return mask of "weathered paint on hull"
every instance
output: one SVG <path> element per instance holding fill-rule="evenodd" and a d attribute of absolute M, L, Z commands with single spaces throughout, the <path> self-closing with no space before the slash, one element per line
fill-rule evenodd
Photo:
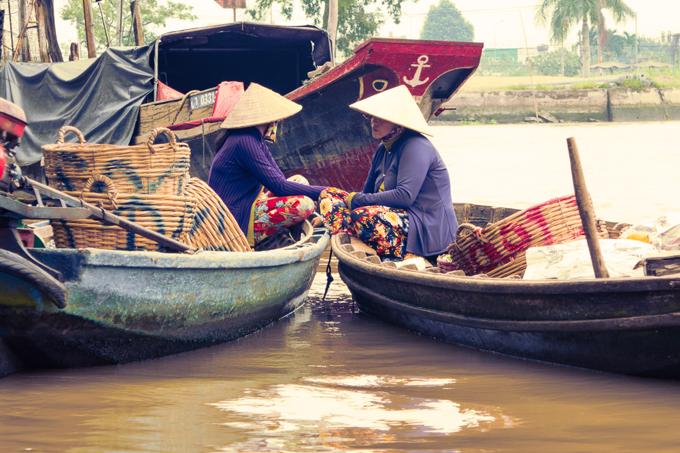
<path fill-rule="evenodd" d="M 35 294 L 32 306 L 18 305 L 0 295 L 0 333 L 5 345 L 27 367 L 67 367 L 119 363 L 162 356 L 235 339 L 259 329 L 292 312 L 303 303 L 316 271 L 321 254 L 328 242 L 328 235 L 319 233 L 312 242 L 270 252 L 239 253 L 225 252 L 205 252 L 194 255 L 182 255 L 140 252 L 119 252 L 95 250 L 52 250 L 34 251 L 40 260 L 64 273 L 68 290 L 66 308 L 61 311 Z"/>

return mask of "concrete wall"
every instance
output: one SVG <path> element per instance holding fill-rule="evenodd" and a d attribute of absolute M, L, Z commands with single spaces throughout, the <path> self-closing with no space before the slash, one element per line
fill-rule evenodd
<path fill-rule="evenodd" d="M 651 89 L 638 92 L 619 88 L 610 89 L 527 91 L 505 91 L 461 93 L 444 107 L 457 109 L 447 111 L 439 116 L 439 120 L 462 121 L 493 121 L 501 123 L 521 122 L 530 117 L 535 117 L 536 108 L 540 114 L 549 114 L 562 121 L 632 121 L 680 119 L 680 89 Z"/>

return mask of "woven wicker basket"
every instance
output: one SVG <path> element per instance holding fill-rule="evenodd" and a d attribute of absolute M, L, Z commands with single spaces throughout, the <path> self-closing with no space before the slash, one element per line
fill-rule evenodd
<path fill-rule="evenodd" d="M 460 224 L 457 240 L 449 246 L 447 252 L 450 256 L 450 261 L 442 256 L 438 260 L 438 265 L 443 271 L 463 270 L 466 275 L 476 275 L 482 273 L 492 277 L 506 277 L 512 275 L 522 274 L 526 268 L 525 252 L 529 247 L 550 245 L 569 241 L 581 237 L 584 233 L 575 197 L 572 195 L 551 200 L 544 203 L 516 213 L 484 228 L 480 228 L 470 224 Z M 600 232 L 601 237 L 607 237 L 606 227 L 601 223 Z"/>
<path fill-rule="evenodd" d="M 196 212 L 190 229 L 187 235 L 187 243 L 194 248 L 208 250 L 237 251 L 251 251 L 248 241 L 230 211 L 218 195 L 203 181 L 197 178 L 190 178 L 185 194 L 195 199 L 196 205 Z"/>
<path fill-rule="evenodd" d="M 69 194 L 80 198 L 87 202 L 111 211 L 115 214 L 134 222 L 144 227 L 186 243 L 186 237 L 196 212 L 196 203 L 193 197 L 187 196 L 136 194 L 124 194 L 115 192 L 113 182 L 103 175 L 90 179 L 82 192 L 70 192 Z M 85 219 L 72 221 L 52 221 L 55 243 L 58 248 L 95 248 L 121 250 L 137 250 L 156 251 L 160 249 L 159 245 L 154 241 L 135 234 L 117 226 L 104 224 L 97 220 Z M 91 189 L 100 191 L 92 193 Z"/>
<path fill-rule="evenodd" d="M 111 179 L 119 192 L 169 195 L 182 195 L 187 182 L 190 163 L 190 148 L 184 143 L 177 143 L 174 132 L 165 128 L 159 128 L 152 131 L 146 144 L 131 146 L 87 143 L 82 133 L 76 127 L 67 126 L 60 128 L 56 144 L 46 145 L 42 147 L 45 160 L 45 172 L 50 185 L 60 190 L 69 191 L 81 191 L 91 177 L 102 175 Z M 80 143 L 65 143 L 64 138 L 66 133 L 74 133 L 77 137 Z M 162 134 L 166 135 L 170 143 L 162 144 L 154 144 L 157 137 Z"/>

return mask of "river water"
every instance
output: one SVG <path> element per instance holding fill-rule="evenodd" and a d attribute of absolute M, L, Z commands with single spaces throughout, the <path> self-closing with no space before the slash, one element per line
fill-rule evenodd
<path fill-rule="evenodd" d="M 156 360 L 118 366 L 22 373 L 0 379 L 0 452 L 128 452 L 337 451 L 371 452 L 438 451 L 483 452 L 575 452 L 680 451 L 680 385 L 676 382 L 642 379 L 521 361 L 440 343 L 389 325 L 357 311 L 345 287 L 336 279 L 326 302 L 319 301 L 326 277 L 319 273 L 308 304 L 292 316 L 240 341 Z M 571 192 L 565 137 L 577 137 L 588 182 L 599 217 L 636 222 L 679 211 L 680 177 L 679 123 L 658 123 L 577 125 L 439 126 L 434 140 L 453 174 L 455 200 L 522 207 Z"/>

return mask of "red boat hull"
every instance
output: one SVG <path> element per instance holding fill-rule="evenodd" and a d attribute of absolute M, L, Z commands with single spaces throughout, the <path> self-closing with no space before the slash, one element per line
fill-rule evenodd
<path fill-rule="evenodd" d="M 419 103 L 426 119 L 437 113 L 441 104 L 451 98 L 478 66 L 482 48 L 481 44 L 376 39 L 369 41 L 357 49 L 353 57 L 310 83 L 288 94 L 287 97 L 303 105 L 302 112 L 282 123 L 280 140 L 271 149 L 278 163 L 287 175 L 302 174 L 313 184 L 334 186 L 349 190 L 361 190 L 377 143 L 371 136 L 369 124 L 361 114 L 348 108 L 351 103 L 400 84 L 406 85 Z"/>

